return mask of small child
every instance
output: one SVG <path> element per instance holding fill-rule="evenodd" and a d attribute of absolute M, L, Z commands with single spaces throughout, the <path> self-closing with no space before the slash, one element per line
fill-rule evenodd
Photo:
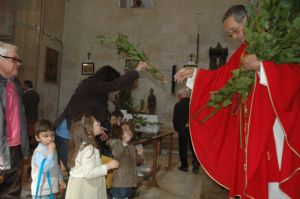
<path fill-rule="evenodd" d="M 118 115 L 115 111 L 111 113 L 110 118 L 110 123 L 112 129 L 114 126 L 119 126 L 120 124 L 120 122 L 118 118 Z"/>
<path fill-rule="evenodd" d="M 118 114 L 117 116 L 116 112 L 113 112 L 110 116 L 110 126 L 111 124 L 110 136 L 109 145 L 111 146 L 115 144 L 119 139 L 119 130 L 120 124 L 118 118 Z"/>
<path fill-rule="evenodd" d="M 68 183 L 66 194 L 66 199 L 106 199 L 107 197 L 105 184 L 105 180 L 104 176 L 106 175 L 108 170 L 113 169 L 118 167 L 119 165 L 118 161 L 114 160 L 109 161 L 107 164 L 102 164 L 99 151 L 96 146 L 95 136 L 102 134 L 104 132 L 99 123 L 92 115 L 85 114 L 78 120 L 73 123 L 71 129 L 70 149 L 69 154 L 70 177 Z"/>
<path fill-rule="evenodd" d="M 134 145 L 131 141 L 133 137 L 133 130 L 132 126 L 128 123 L 124 121 L 119 128 L 120 135 L 120 139 L 112 147 L 113 157 L 120 162 L 120 167 L 113 172 L 113 180 L 112 184 L 111 193 L 114 198 L 128 198 L 133 194 L 134 190 L 137 186 L 137 163 L 144 160 L 140 157 Z"/>
<path fill-rule="evenodd" d="M 31 164 L 32 171 L 31 172 L 32 179 L 31 188 L 32 198 L 50 198 L 50 195 L 59 192 L 59 184 L 61 188 L 65 188 L 65 183 L 62 176 L 61 170 L 58 164 L 57 153 L 55 149 L 54 139 L 54 135 L 53 127 L 51 122 L 47 120 L 39 120 L 35 125 L 34 130 L 35 134 L 35 138 L 39 143 L 33 154 Z M 36 193 L 37 189 L 40 170 L 43 160 L 45 160 L 42 173 L 38 191 L 37 196 Z M 49 186 L 48 181 L 48 172 L 50 172 L 50 182 L 51 186 Z"/>

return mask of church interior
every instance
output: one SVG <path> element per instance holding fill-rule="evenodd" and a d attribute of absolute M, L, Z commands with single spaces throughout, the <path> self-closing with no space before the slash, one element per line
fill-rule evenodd
<path fill-rule="evenodd" d="M 211 60 L 212 49 L 217 47 L 226 50 L 226 56 L 230 56 L 238 46 L 238 42 L 232 41 L 226 35 L 223 30 L 222 19 L 224 13 L 231 5 L 248 3 L 248 0 L 221 0 L 217 1 L 205 0 L 144 0 L 138 1 L 121 0 L 0 0 L 0 41 L 15 44 L 18 48 L 19 57 L 23 60 L 17 77 L 20 81 L 31 80 L 34 88 L 40 96 L 38 111 L 38 119 L 44 118 L 54 122 L 64 110 L 80 81 L 94 75 L 97 70 L 106 65 L 110 65 L 123 75 L 134 64 L 113 45 L 101 43 L 99 36 L 117 33 L 124 35 L 143 52 L 148 56 L 150 62 L 160 71 L 164 78 L 163 82 L 146 71 L 141 72 L 135 87 L 131 92 L 131 100 L 135 111 L 144 114 L 150 113 L 156 116 L 155 122 L 159 122 L 165 131 L 174 132 L 172 121 L 174 104 L 178 101 L 176 93 L 184 84 L 175 83 L 173 79 L 175 72 L 187 65 L 193 65 L 200 68 L 209 69 L 215 68 L 219 61 Z M 157 159 L 158 169 L 155 176 L 157 184 L 151 184 L 154 175 L 148 174 L 139 179 L 138 193 L 134 198 L 148 199 L 161 198 L 219 199 L 228 197 L 226 189 L 211 180 L 204 170 L 200 169 L 199 173 L 193 174 L 190 166 L 188 172 L 179 171 L 178 134 L 172 135 L 172 150 L 169 152 L 170 142 L 166 137 L 160 139 Z M 22 198 L 30 198 L 30 174 L 24 174 Z M 150 168 L 153 164 L 154 144 L 145 145 L 146 163 Z M 155 109 L 151 110 L 147 107 L 151 91 L 155 96 Z M 110 112 L 114 110 L 114 96 L 110 96 L 108 104 Z M 167 161 L 171 154 L 171 163 Z M 189 152 L 189 161 L 192 154 Z M 28 172 L 27 167 L 24 172 Z"/>

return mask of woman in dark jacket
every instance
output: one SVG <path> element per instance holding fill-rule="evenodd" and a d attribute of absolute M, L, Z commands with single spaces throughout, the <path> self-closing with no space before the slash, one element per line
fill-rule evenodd
<path fill-rule="evenodd" d="M 140 62 L 135 69 L 127 73 L 122 76 L 116 70 L 110 66 L 104 66 L 97 71 L 94 76 L 89 77 L 81 81 L 75 91 L 66 107 L 64 111 L 60 116 L 55 123 L 56 131 L 56 137 L 55 141 L 57 146 L 58 158 L 61 159 L 65 167 L 67 168 L 68 152 L 68 143 L 70 136 L 69 131 L 71 122 L 77 119 L 80 115 L 84 114 L 89 114 L 95 117 L 99 122 L 103 123 L 107 120 L 109 112 L 107 103 L 108 99 L 108 94 L 112 92 L 120 90 L 121 88 L 131 84 L 139 77 L 139 73 L 147 68 L 147 64 L 143 62 Z M 107 136 L 103 130 L 101 136 L 102 140 L 106 140 Z"/>

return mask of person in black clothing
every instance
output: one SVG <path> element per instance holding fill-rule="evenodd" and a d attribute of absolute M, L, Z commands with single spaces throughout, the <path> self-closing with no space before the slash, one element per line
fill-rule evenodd
<path fill-rule="evenodd" d="M 83 114 L 89 114 L 93 116 L 98 121 L 103 125 L 108 123 L 109 124 L 108 120 L 109 114 L 107 102 L 109 93 L 119 90 L 125 86 L 129 85 L 135 81 L 139 76 L 139 72 L 140 72 L 146 69 L 147 65 L 145 62 L 140 62 L 135 69 L 127 73 L 120 77 L 120 73 L 110 66 L 104 66 L 99 69 L 94 75 L 87 78 L 81 81 L 75 91 L 66 107 L 64 111 L 55 122 L 54 125 L 56 129 L 56 137 L 55 141 L 57 147 L 58 157 L 63 163 L 66 169 L 68 170 L 67 161 L 68 163 L 68 143 L 70 136 L 69 130 L 71 123 Z M 108 138 L 107 134 L 102 130 L 101 139 L 106 141 Z"/>
<path fill-rule="evenodd" d="M 199 163 L 195 155 L 191 142 L 191 140 L 189 132 L 189 122 L 188 124 L 189 116 L 189 107 L 190 99 L 188 93 L 186 89 L 180 89 L 177 94 L 179 101 L 175 104 L 174 108 L 173 119 L 173 125 L 174 129 L 178 132 L 179 149 L 179 153 L 181 165 L 178 168 L 179 170 L 187 172 L 188 170 L 188 161 L 187 154 L 188 146 L 189 144 L 192 152 L 193 160 L 192 164 L 193 166 L 193 173 L 198 173 L 199 169 Z"/>
<path fill-rule="evenodd" d="M 35 123 L 38 119 L 38 107 L 40 99 L 40 97 L 38 93 L 33 89 L 33 84 L 31 80 L 26 80 L 23 82 L 24 96 L 24 100 L 25 110 L 27 122 L 31 123 Z"/>
<path fill-rule="evenodd" d="M 40 99 L 40 97 L 38 93 L 33 89 L 33 84 L 31 80 L 25 80 L 23 83 L 23 87 L 24 93 L 23 97 L 24 101 L 25 112 L 26 116 L 27 128 L 29 140 L 30 153 L 33 153 L 34 150 L 38 144 L 38 143 L 35 138 L 34 133 L 34 126 L 38 119 L 38 107 Z"/>

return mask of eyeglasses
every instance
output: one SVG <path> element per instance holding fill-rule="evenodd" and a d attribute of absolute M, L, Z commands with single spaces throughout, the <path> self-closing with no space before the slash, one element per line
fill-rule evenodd
<path fill-rule="evenodd" d="M 5 58 L 3 59 L 8 59 L 15 63 L 20 63 L 21 64 L 22 63 L 22 59 L 16 58 L 17 57 L 12 57 L 0 55 L 0 57 Z"/>
<path fill-rule="evenodd" d="M 233 28 L 230 32 L 227 32 L 228 37 L 232 38 L 234 34 L 235 35 L 236 35 L 240 33 L 241 31 L 241 30 L 238 26 L 237 28 Z"/>

